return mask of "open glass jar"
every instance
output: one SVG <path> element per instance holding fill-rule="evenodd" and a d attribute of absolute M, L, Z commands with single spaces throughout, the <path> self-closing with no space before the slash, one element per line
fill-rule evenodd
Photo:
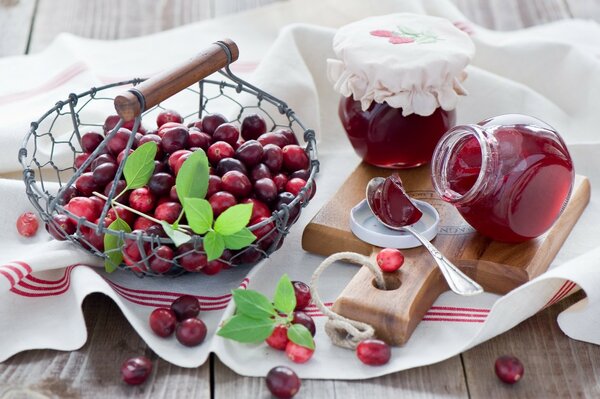
<path fill-rule="evenodd" d="M 459 95 L 467 94 L 461 83 L 466 77 L 464 70 L 473 55 L 474 47 L 469 37 L 445 19 L 414 14 L 403 13 L 368 18 L 345 26 L 339 29 L 334 38 L 333 46 L 337 59 L 328 59 L 328 74 L 336 89 L 341 95 L 338 111 L 340 119 L 349 139 L 357 154 L 367 163 L 386 168 L 402 168 L 415 167 L 429 162 L 434 149 L 440 138 L 455 122 L 455 110 Z"/>
<path fill-rule="evenodd" d="M 538 119 L 524 115 L 510 114 L 487 119 L 477 124 L 456 126 L 444 135 L 435 149 L 432 162 L 432 179 L 435 190 L 444 200 L 454 205 L 466 221 L 480 233 L 497 241 L 518 243 L 540 236 L 551 227 L 563 211 L 570 196 L 574 179 L 573 163 L 564 141 L 554 129 Z"/>

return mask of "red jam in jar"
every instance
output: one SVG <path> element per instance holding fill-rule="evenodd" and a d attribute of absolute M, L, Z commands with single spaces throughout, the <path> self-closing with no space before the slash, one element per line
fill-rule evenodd
<path fill-rule="evenodd" d="M 468 223 L 480 233 L 497 241 L 518 243 L 540 236 L 550 228 L 561 214 L 570 196 L 574 179 L 574 169 L 571 157 L 563 140 L 553 128 L 538 119 L 524 115 L 510 114 L 487 119 L 475 125 L 456 126 L 443 136 L 433 153 L 432 168 L 432 177 L 435 190 L 446 201 L 453 204 Z"/>
<path fill-rule="evenodd" d="M 446 111 L 439 107 L 430 116 L 422 116 L 414 113 L 403 117 L 401 108 L 394 108 L 385 103 L 379 103 L 373 102 L 366 111 L 362 111 L 360 102 L 355 100 L 351 97 L 341 97 L 338 110 L 341 122 L 356 153 L 367 163 L 384 168 L 404 168 L 415 167 L 430 162 L 435 146 L 443 135 L 455 122 L 455 110 Z"/>

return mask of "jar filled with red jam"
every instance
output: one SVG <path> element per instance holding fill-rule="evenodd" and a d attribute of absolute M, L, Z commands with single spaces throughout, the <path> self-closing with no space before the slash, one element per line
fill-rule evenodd
<path fill-rule="evenodd" d="M 497 241 L 513 243 L 523 242 L 544 234 L 556 221 L 565 207 L 573 187 L 574 175 L 573 163 L 564 141 L 551 126 L 533 117 L 515 114 L 510 114 L 490 118 L 477 124 L 456 126 L 444 135 L 435 149 L 432 162 L 432 177 L 434 188 L 442 199 L 454 205 L 466 221 L 480 233 Z"/>
<path fill-rule="evenodd" d="M 367 163 L 384 168 L 406 168 L 419 166 L 430 162 L 434 148 L 445 132 L 455 124 L 455 110 L 460 95 L 467 94 L 462 84 L 466 76 L 465 69 L 474 53 L 474 45 L 469 37 L 447 20 L 435 17 L 405 13 L 401 13 L 369 18 L 346 25 L 339 29 L 334 38 L 333 47 L 337 59 L 328 59 L 328 76 L 341 96 L 338 111 L 341 123 L 356 153 Z"/>

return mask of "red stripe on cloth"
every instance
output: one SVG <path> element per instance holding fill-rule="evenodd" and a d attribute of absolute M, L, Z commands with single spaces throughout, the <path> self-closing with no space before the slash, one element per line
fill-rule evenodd
<path fill-rule="evenodd" d="M 554 303 L 555 299 L 562 293 L 565 288 L 569 285 L 570 281 L 568 280 L 563 283 L 563 284 L 553 296 L 547 302 L 544 307 L 550 306 L 550 305 Z"/>
<path fill-rule="evenodd" d="M 76 265 L 71 265 L 66 268 L 63 276 L 56 280 L 46 280 L 38 278 L 32 275 L 25 277 L 23 281 L 29 283 L 41 284 L 44 286 L 33 286 L 40 290 L 50 290 L 56 288 L 54 287 L 62 286 L 67 279 L 69 274 Z"/>
<path fill-rule="evenodd" d="M 576 284 L 570 281 L 569 280 L 568 284 L 564 285 L 561 289 L 562 292 L 557 296 L 550 302 L 544 306 L 546 307 L 550 306 L 558 302 L 567 296 L 572 290 L 576 285 Z"/>
<path fill-rule="evenodd" d="M 70 283 L 68 275 L 71 271 L 66 271 L 65 276 L 62 283 L 49 287 L 42 287 L 29 284 L 25 278 L 17 283 L 17 286 L 28 289 L 33 291 L 44 292 L 53 291 L 57 289 L 61 289 Z"/>
<path fill-rule="evenodd" d="M 11 270 L 17 274 L 19 280 L 23 279 L 25 277 L 26 273 L 24 273 L 22 269 L 14 265 L 8 264 L 7 264 L 3 266 L 6 267 L 4 268 Z"/>
<path fill-rule="evenodd" d="M 32 273 L 32 269 L 27 263 L 20 261 L 13 261 L 9 263 L 12 263 L 17 264 L 24 268 L 27 272 L 27 274 Z"/>
<path fill-rule="evenodd" d="M 475 323 L 482 323 L 486 320 L 482 319 L 469 319 L 449 318 L 429 317 L 425 317 L 421 320 L 424 321 L 435 321 L 450 322 L 454 322 Z"/>
<path fill-rule="evenodd" d="M 0 266 L 0 274 L 1 274 L 6 277 L 12 287 L 14 286 L 16 282 L 14 278 L 10 272 L 2 269 L 6 266 Z"/>
<path fill-rule="evenodd" d="M 42 291 L 34 292 L 30 292 L 24 291 L 16 287 L 11 288 L 11 292 L 22 296 L 29 297 L 44 297 L 57 296 L 62 294 L 66 292 L 70 287 L 70 273 L 67 273 L 68 278 L 67 279 L 66 286 L 60 290 L 55 292 L 40 292 Z"/>
<path fill-rule="evenodd" d="M 478 308 L 455 307 L 441 306 L 433 306 L 429 308 L 431 309 L 429 310 L 438 310 L 457 311 L 478 312 L 490 313 L 490 309 Z"/>
<path fill-rule="evenodd" d="M 125 293 L 115 289 L 115 292 L 124 299 L 128 301 L 139 305 L 151 307 L 164 307 L 166 303 L 159 303 L 148 301 L 144 301 L 133 298 L 130 297 L 130 294 Z M 208 311 L 219 310 L 223 309 L 227 307 L 228 303 L 223 304 L 208 306 L 201 306 L 201 311 Z"/>
<path fill-rule="evenodd" d="M 462 317 L 484 318 L 488 317 L 487 316 L 487 314 L 478 314 L 462 313 L 442 312 L 433 312 L 429 311 L 425 314 L 428 316 L 441 316 Z"/>

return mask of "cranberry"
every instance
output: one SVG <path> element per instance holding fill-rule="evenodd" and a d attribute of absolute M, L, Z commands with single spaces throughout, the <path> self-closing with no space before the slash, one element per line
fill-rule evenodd
<path fill-rule="evenodd" d="M 207 151 L 207 156 L 209 161 L 211 165 L 218 165 L 219 161 L 225 158 L 229 158 L 234 156 L 235 152 L 233 148 L 229 143 L 222 141 L 217 141 L 210 146 Z"/>
<path fill-rule="evenodd" d="M 228 265 L 224 262 L 220 260 L 213 260 L 208 262 L 207 262 L 206 266 L 201 269 L 202 272 L 207 275 L 215 275 L 217 274 Z"/>
<path fill-rule="evenodd" d="M 168 122 L 182 123 L 183 119 L 181 115 L 176 111 L 172 110 L 164 110 L 157 115 L 156 123 L 159 128 L 163 125 Z"/>
<path fill-rule="evenodd" d="M 205 116 L 202 120 L 202 131 L 210 135 L 213 135 L 214 131 L 221 125 L 227 122 L 227 119 L 223 115 L 216 113 L 218 114 L 212 114 Z"/>
<path fill-rule="evenodd" d="M 131 149 L 126 152 L 125 150 L 124 150 L 119 153 L 117 157 L 117 163 L 119 164 L 122 162 L 126 155 L 128 156 L 132 154 L 134 150 Z"/>
<path fill-rule="evenodd" d="M 289 207 L 289 204 L 295 199 L 294 195 L 286 191 L 285 191 L 278 194 L 277 201 L 275 205 L 275 209 L 282 210 L 287 204 L 289 212 L 288 224 L 294 221 L 297 217 L 300 211 L 300 204 L 297 204 L 293 207 Z"/>
<path fill-rule="evenodd" d="M 262 162 L 268 166 L 270 170 L 274 173 L 278 173 L 282 167 L 283 163 L 283 153 L 282 149 L 275 145 L 271 144 L 264 145 L 264 149 Z"/>
<path fill-rule="evenodd" d="M 149 142 L 153 142 L 157 144 L 157 151 L 155 157 L 158 160 L 162 158 L 163 156 L 162 146 L 161 145 L 162 141 L 161 137 L 155 134 L 146 134 L 140 138 L 138 142 L 138 146 L 140 146 L 144 144 Z"/>
<path fill-rule="evenodd" d="M 183 165 L 186 160 L 193 154 L 191 153 L 187 153 L 182 155 L 176 160 L 176 161 L 172 170 L 176 176 Z"/>
<path fill-rule="evenodd" d="M 250 181 L 247 176 L 242 173 L 238 171 L 229 171 L 221 177 L 222 186 L 223 190 L 228 192 L 239 198 L 242 198 L 248 196 L 252 190 L 252 185 Z"/>
<path fill-rule="evenodd" d="M 241 127 L 241 134 L 244 140 L 254 140 L 266 132 L 267 128 L 266 123 L 263 117 L 257 114 L 249 114 L 243 119 Z"/>
<path fill-rule="evenodd" d="M 356 354 L 360 361 L 366 365 L 377 366 L 387 364 L 391 357 L 391 349 L 389 345 L 383 341 L 375 339 L 366 339 L 361 341 L 356 348 Z"/>
<path fill-rule="evenodd" d="M 263 178 L 258 180 L 254 184 L 254 191 L 257 198 L 266 203 L 271 203 L 277 199 L 278 191 L 277 187 L 272 179 L 267 178 Z"/>
<path fill-rule="evenodd" d="M 155 195 L 159 197 L 166 196 L 170 193 L 171 188 L 175 185 L 175 178 L 170 174 L 161 172 L 153 175 L 150 179 L 148 183 L 148 189 Z"/>
<path fill-rule="evenodd" d="M 271 144 L 281 148 L 289 144 L 290 144 L 285 136 L 279 131 L 271 132 L 262 134 L 257 140 L 264 146 Z"/>
<path fill-rule="evenodd" d="M 404 256 L 401 251 L 397 249 L 389 248 L 385 248 L 380 251 L 377 255 L 376 259 L 379 266 L 383 272 L 393 272 L 399 269 L 403 265 L 404 261 Z"/>
<path fill-rule="evenodd" d="M 211 196 L 217 192 L 222 190 L 221 178 L 219 176 L 213 175 L 209 175 L 208 187 L 206 195 L 206 198 L 210 198 Z"/>
<path fill-rule="evenodd" d="M 166 123 L 159 127 L 156 133 L 161 139 L 162 139 L 166 131 L 172 128 L 182 128 L 186 129 L 186 127 L 184 124 L 176 122 L 166 122 Z"/>
<path fill-rule="evenodd" d="M 138 385 L 143 383 L 148 378 L 152 371 L 152 365 L 151 361 L 147 358 L 143 356 L 131 358 L 126 360 L 121 367 L 121 375 L 124 382 L 130 385 Z"/>
<path fill-rule="evenodd" d="M 172 202 L 176 202 L 180 203 L 179 197 L 177 193 L 176 186 L 175 184 L 170 190 L 168 199 L 167 199 L 161 202 L 166 202 L 170 201 Z"/>
<path fill-rule="evenodd" d="M 520 360 L 516 357 L 507 355 L 503 355 L 496 359 L 495 364 L 495 372 L 499 379 L 505 383 L 509 384 L 513 384 L 519 381 L 522 377 L 524 373 L 524 367 Z"/>
<path fill-rule="evenodd" d="M 283 156 L 283 165 L 285 169 L 291 172 L 296 171 L 302 169 L 307 169 L 309 165 L 309 159 L 306 153 L 303 148 L 297 145 L 289 145 L 282 148 Z"/>
<path fill-rule="evenodd" d="M 304 363 L 308 361 L 312 357 L 314 350 L 297 344 L 291 341 L 289 341 L 286 346 L 285 351 L 289 359 L 296 363 Z"/>
<path fill-rule="evenodd" d="M 300 388 L 301 382 L 296 373 L 289 368 L 284 366 L 279 366 L 271 369 L 266 376 L 266 383 L 271 394 L 280 399 L 289 399 L 296 395 Z"/>
<path fill-rule="evenodd" d="M 136 230 L 144 230 L 144 231 L 151 227 L 156 225 L 156 223 L 144 217 L 141 216 L 136 218 L 133 224 L 133 229 Z"/>
<path fill-rule="evenodd" d="M 95 197 L 90 197 L 91 202 L 92 201 L 94 208 L 94 212 L 96 215 L 100 215 L 103 209 L 106 202 L 102 199 L 94 196 Z"/>
<path fill-rule="evenodd" d="M 148 188 L 144 187 L 136 189 L 130 192 L 129 199 L 129 203 L 132 208 L 139 211 L 143 213 L 148 213 L 154 209 L 156 198 Z"/>
<path fill-rule="evenodd" d="M 185 270 L 191 272 L 198 272 L 207 265 L 207 258 L 204 253 L 194 249 L 193 244 L 185 244 L 177 248 L 176 252 L 177 256 L 177 260 L 180 266 Z"/>
<path fill-rule="evenodd" d="M 168 160 L 168 164 L 171 170 L 175 170 L 176 164 L 180 157 L 191 154 L 192 152 L 186 149 L 181 149 L 183 150 L 178 150 L 174 152 L 169 156 Z"/>
<path fill-rule="evenodd" d="M 252 230 L 252 233 L 256 236 L 258 240 L 270 234 L 275 228 L 275 224 L 273 222 L 269 222 L 262 227 Z M 265 220 L 269 219 L 268 215 L 267 217 L 260 217 L 256 219 L 252 219 L 248 225 L 253 226 L 265 221 Z M 271 233 L 271 238 L 275 238 L 274 237 Z"/>
<path fill-rule="evenodd" d="M 108 163 L 103 163 L 99 165 L 93 169 L 93 178 L 97 185 L 104 186 L 114 179 L 118 168 L 115 163 L 107 162 Z"/>
<path fill-rule="evenodd" d="M 163 229 L 161 225 L 156 224 L 152 226 L 151 226 L 146 229 L 146 234 L 149 236 L 155 236 L 163 238 L 166 238 L 167 236 Z"/>
<path fill-rule="evenodd" d="M 237 204 L 235 197 L 231 193 L 224 191 L 220 191 L 209 197 L 209 202 L 212 208 L 215 219 L 219 215 L 224 211 L 230 207 Z"/>
<path fill-rule="evenodd" d="M 291 193 L 295 196 L 299 196 L 298 195 L 303 187 L 306 185 L 306 181 L 302 179 L 298 178 L 292 178 L 286 183 L 285 190 Z"/>
<path fill-rule="evenodd" d="M 193 296 L 189 295 L 183 295 L 178 298 L 171 303 L 171 309 L 175 314 L 179 322 L 185 319 L 193 318 L 199 315 L 200 309 L 200 304 L 197 298 Z"/>
<path fill-rule="evenodd" d="M 73 198 L 77 196 L 80 196 L 80 192 L 79 194 L 74 186 L 70 186 L 66 188 L 65 188 L 59 199 L 58 203 L 61 205 L 65 205 L 67 203 Z"/>
<path fill-rule="evenodd" d="M 113 155 L 117 155 L 126 148 L 129 139 L 132 133 L 130 130 L 124 128 L 120 128 L 115 135 L 110 138 L 107 143 L 107 147 Z"/>
<path fill-rule="evenodd" d="M 302 169 L 300 170 L 295 171 L 289 175 L 289 179 L 295 178 L 299 178 L 307 182 L 310 176 L 310 170 L 308 169 Z"/>
<path fill-rule="evenodd" d="M 153 174 L 168 172 L 168 167 L 167 163 L 163 163 L 163 162 L 159 160 L 155 160 L 154 163 L 154 169 Z"/>
<path fill-rule="evenodd" d="M 258 141 L 254 140 L 249 140 L 238 146 L 240 147 L 236 150 L 235 157 L 244 163 L 247 167 L 251 168 L 261 162 L 263 155 L 263 147 Z"/>
<path fill-rule="evenodd" d="M 140 248 L 138 241 L 133 239 L 125 239 L 122 251 L 124 259 L 128 265 L 132 265 L 137 263 L 141 261 L 143 257 L 148 255 L 150 252 L 150 243 L 146 242 L 143 242 L 143 254 Z M 143 231 L 134 230 L 132 233 L 139 234 Z"/>
<path fill-rule="evenodd" d="M 16 222 L 17 232 L 22 236 L 27 237 L 31 237 L 35 235 L 39 227 L 39 222 L 38 218 L 34 213 L 30 212 L 25 212 L 19 216 Z"/>
<path fill-rule="evenodd" d="M 309 304 L 312 298 L 309 286 L 303 282 L 299 281 L 292 281 L 293 286 L 296 299 L 296 305 L 295 310 L 302 310 L 306 308 Z"/>
<path fill-rule="evenodd" d="M 224 158 L 219 161 L 214 171 L 220 176 L 221 176 L 230 171 L 235 170 L 247 175 L 247 169 L 245 165 L 241 161 L 237 159 L 228 157 L 229 158 Z"/>
<path fill-rule="evenodd" d="M 235 264 L 254 264 L 263 258 L 263 253 L 256 248 L 252 246 L 242 250 L 235 260 Z"/>
<path fill-rule="evenodd" d="M 149 319 L 149 323 L 151 328 L 155 334 L 161 337 L 167 337 L 171 335 L 175 330 L 177 320 L 175 314 L 171 309 L 165 308 L 157 308 L 150 314 Z"/>
<path fill-rule="evenodd" d="M 225 123 L 218 126 L 215 130 L 212 135 L 212 141 L 215 142 L 222 141 L 226 142 L 232 146 L 235 146 L 237 142 L 240 135 L 239 130 L 234 124 L 230 123 Z"/>
<path fill-rule="evenodd" d="M 289 144 L 299 144 L 296 136 L 292 130 L 287 128 L 282 128 L 284 129 L 279 129 L 275 131 L 283 135 L 287 140 Z"/>
<path fill-rule="evenodd" d="M 188 143 L 189 147 L 195 147 L 203 149 L 205 151 L 208 149 L 211 143 L 211 136 L 203 132 L 196 131 L 190 130 L 189 134 Z"/>
<path fill-rule="evenodd" d="M 261 163 L 254 167 L 250 173 L 250 177 L 252 181 L 255 181 L 260 179 L 265 178 L 271 179 L 272 177 L 270 169 L 265 165 L 265 164 Z"/>
<path fill-rule="evenodd" d="M 116 165 L 116 160 L 112 155 L 108 154 L 101 154 L 96 158 L 92 161 L 91 165 L 90 165 L 92 170 L 94 170 L 100 165 L 106 163 L 112 163 Z"/>
<path fill-rule="evenodd" d="M 81 243 L 86 247 L 90 247 L 100 252 L 104 251 L 104 235 L 97 233 L 95 228 L 89 228 L 85 226 L 81 226 L 81 231 L 86 242 Z M 96 224 L 99 225 L 99 220 L 96 220 Z M 106 223 L 103 224 L 106 226 Z"/>
<path fill-rule="evenodd" d="M 105 134 L 109 133 L 117 124 L 121 118 L 117 115 L 109 115 L 105 120 L 104 124 L 103 125 L 103 130 Z"/>
<path fill-rule="evenodd" d="M 150 269 L 156 273 L 162 274 L 167 273 L 171 269 L 172 265 L 172 261 L 174 256 L 174 252 L 170 247 L 165 245 L 162 245 L 155 249 L 152 255 L 149 260 Z"/>
<path fill-rule="evenodd" d="M 81 146 L 83 151 L 87 153 L 92 153 L 99 145 L 105 138 L 99 133 L 92 131 L 87 132 L 81 136 Z"/>
<path fill-rule="evenodd" d="M 188 123 L 187 126 L 189 128 L 196 128 L 200 130 L 202 130 L 202 121 L 201 119 L 197 119 L 193 121 Z"/>
<path fill-rule="evenodd" d="M 284 351 L 286 347 L 289 340 L 287 336 L 288 328 L 283 325 L 277 325 L 274 329 L 270 336 L 266 339 L 266 343 L 273 348 L 279 350 Z"/>
<path fill-rule="evenodd" d="M 174 223 L 178 218 L 182 210 L 182 206 L 178 203 L 174 202 L 166 202 L 157 206 L 154 212 L 154 217 L 157 219 L 166 221 L 168 223 Z"/>
<path fill-rule="evenodd" d="M 172 153 L 179 150 L 184 149 L 187 145 L 189 137 L 189 132 L 187 128 L 183 127 L 174 127 L 162 132 L 163 134 L 161 144 L 162 148 L 165 153 Z"/>
<path fill-rule="evenodd" d="M 207 333 L 207 329 L 205 323 L 199 319 L 193 318 L 188 318 L 179 323 L 176 328 L 176 337 L 179 342 L 184 345 L 189 347 L 196 346 L 202 343 L 205 338 Z"/>
<path fill-rule="evenodd" d="M 45 226 L 50 235 L 56 239 L 61 241 L 66 239 L 66 235 L 71 235 L 75 233 L 76 229 L 76 225 L 74 221 L 70 218 L 65 215 L 61 214 L 56 214 L 52 216 L 52 221 Z"/>
<path fill-rule="evenodd" d="M 100 215 L 96 213 L 96 209 L 94 203 L 90 198 L 84 197 L 73 197 L 65 207 L 66 210 L 70 212 L 79 217 L 87 219 L 89 221 L 93 221 Z"/>
<path fill-rule="evenodd" d="M 306 313 L 302 311 L 294 311 L 293 314 L 293 318 L 292 323 L 295 324 L 300 324 L 307 328 L 310 332 L 313 338 L 316 332 L 316 327 L 313 319 Z"/>
<path fill-rule="evenodd" d="M 113 198 L 115 198 L 121 194 L 125 189 L 127 185 L 127 183 L 123 180 L 119 180 L 117 183 L 116 189 Z M 113 181 L 110 181 L 106 186 L 104 190 L 104 195 L 108 197 L 109 197 L 110 193 L 111 190 L 114 183 Z M 118 202 L 125 204 L 125 200 L 128 196 L 125 192 L 123 195 L 119 197 Z"/>
<path fill-rule="evenodd" d="M 249 203 L 253 205 L 252 209 L 251 220 L 255 220 L 259 218 L 269 218 L 271 215 L 271 211 L 267 205 L 263 202 L 259 200 L 253 198 L 249 198 L 239 202 L 245 205 Z"/>
<path fill-rule="evenodd" d="M 278 190 L 278 192 L 281 192 L 285 190 L 285 187 L 288 181 L 288 177 L 284 174 L 280 173 L 274 176 L 273 175 L 273 180 Z"/>
<path fill-rule="evenodd" d="M 122 207 L 119 207 L 115 208 L 110 208 L 107 214 L 107 218 L 113 221 L 117 219 L 117 214 L 120 219 L 124 220 L 127 224 L 131 226 L 134 222 L 135 216 L 132 212 Z"/>
<path fill-rule="evenodd" d="M 92 172 L 87 172 L 80 175 L 75 182 L 75 186 L 80 193 L 85 196 L 91 196 L 93 192 L 98 189 L 98 185 L 94 180 Z"/>
<path fill-rule="evenodd" d="M 74 165 L 76 169 L 80 169 L 85 162 L 90 156 L 90 154 L 88 153 L 81 153 L 75 156 Z M 84 171 L 88 171 L 90 170 L 89 165 L 88 168 Z"/>

